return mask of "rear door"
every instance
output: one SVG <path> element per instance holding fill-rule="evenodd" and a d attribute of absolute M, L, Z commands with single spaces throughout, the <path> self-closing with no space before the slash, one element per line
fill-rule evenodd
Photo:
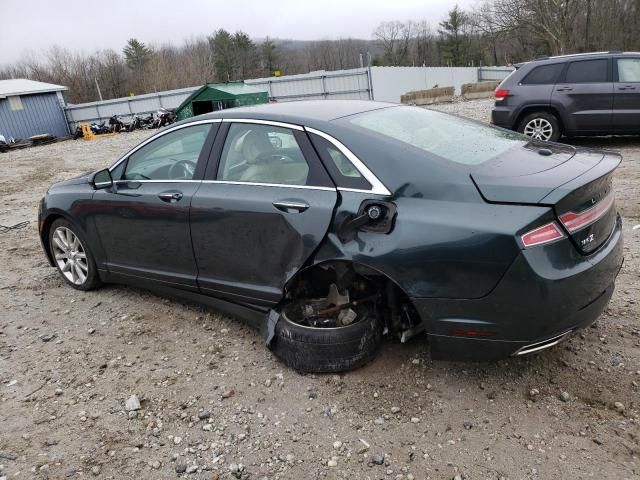
<path fill-rule="evenodd" d="M 610 130 L 614 95 L 610 59 L 583 59 L 570 62 L 560 82 L 555 85 L 552 96 L 552 103 L 560 105 L 565 114 L 563 118 L 566 133 L 588 133 L 605 132 Z"/>
<path fill-rule="evenodd" d="M 634 133 L 640 131 L 640 56 L 636 57 L 625 57 L 614 58 L 614 99 L 612 123 L 614 131 Z"/>
<path fill-rule="evenodd" d="M 294 275 L 316 249 L 327 233 L 337 199 L 336 189 L 301 127 L 273 122 L 243 120 L 223 123 L 215 143 L 205 179 L 193 199 L 191 209 L 191 227 L 193 246 L 199 272 L 198 283 L 202 292 L 235 301 L 265 306 L 273 305 L 281 299 L 286 281 Z"/>

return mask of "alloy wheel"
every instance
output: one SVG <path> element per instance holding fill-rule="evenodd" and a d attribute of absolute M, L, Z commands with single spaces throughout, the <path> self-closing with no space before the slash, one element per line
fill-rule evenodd
<path fill-rule="evenodd" d="M 534 118 L 525 125 L 523 133 L 527 136 L 537 139 L 541 140 L 548 141 L 552 138 L 553 132 L 553 125 L 547 120 L 543 118 Z"/>
<path fill-rule="evenodd" d="M 60 226 L 54 231 L 51 242 L 54 257 L 58 267 L 67 280 L 76 285 L 83 285 L 87 279 L 89 271 L 89 267 L 85 249 L 77 235 L 73 231 L 66 227 Z"/>

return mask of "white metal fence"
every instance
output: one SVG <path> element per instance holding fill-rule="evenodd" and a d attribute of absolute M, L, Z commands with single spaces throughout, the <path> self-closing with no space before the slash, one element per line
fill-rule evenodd
<path fill-rule="evenodd" d="M 160 108 L 175 109 L 190 95 L 201 86 L 181 89 L 101 101 L 65 106 L 65 112 L 72 131 L 79 122 L 100 122 L 108 120 L 112 115 L 130 116 L 136 114 L 146 114 L 157 111 Z"/>
<path fill-rule="evenodd" d="M 513 67 L 482 67 L 478 69 L 478 81 L 500 81 L 504 79 L 509 75 L 515 70 Z"/>
<path fill-rule="evenodd" d="M 246 80 L 245 83 L 268 92 L 269 96 L 279 101 L 290 101 L 306 99 L 371 99 L 371 91 L 368 68 L 333 71 L 318 71 L 304 74 Z"/>
<path fill-rule="evenodd" d="M 513 69 L 505 67 L 373 67 L 334 71 L 318 71 L 304 74 L 246 80 L 245 83 L 261 90 L 268 92 L 269 96 L 281 102 L 308 99 L 369 99 L 399 103 L 401 95 L 410 91 L 428 89 L 437 86 L 441 87 L 454 86 L 456 94 L 460 94 L 461 84 L 488 80 L 501 80 L 510 74 Z M 79 122 L 100 122 L 108 120 L 112 115 L 130 116 L 136 114 L 146 114 L 162 108 L 175 109 L 199 86 L 181 89 L 76 105 L 66 105 L 65 110 L 72 132 Z"/>

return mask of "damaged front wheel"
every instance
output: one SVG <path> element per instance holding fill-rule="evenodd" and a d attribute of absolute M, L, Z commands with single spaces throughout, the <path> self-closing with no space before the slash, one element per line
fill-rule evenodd
<path fill-rule="evenodd" d="M 275 334 L 271 343 L 271 348 L 275 355 L 292 368 L 303 372 L 333 373 L 355 369 L 369 362 L 376 354 L 382 342 L 383 322 L 378 313 L 374 301 L 351 302 L 349 309 L 332 308 L 322 309 L 316 300 L 293 301 L 282 309 L 280 318 L 275 327 Z"/>

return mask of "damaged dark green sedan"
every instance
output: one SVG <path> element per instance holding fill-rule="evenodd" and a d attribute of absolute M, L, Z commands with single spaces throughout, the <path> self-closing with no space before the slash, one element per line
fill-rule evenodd
<path fill-rule="evenodd" d="M 70 286 L 86 291 L 106 282 L 126 283 L 205 303 L 247 321 L 261 330 L 268 346 L 291 367 L 307 371 L 332 372 L 359 367 L 375 356 L 386 332 L 404 341 L 421 333 L 428 340 L 434 359 L 486 360 L 535 352 L 550 347 L 594 321 L 609 302 L 622 261 L 621 221 L 615 207 L 611 177 L 621 158 L 616 154 L 531 140 L 515 133 L 425 109 L 364 101 L 307 101 L 233 109 L 196 117 L 169 127 L 146 140 L 107 169 L 56 184 L 44 195 L 39 212 L 39 231 L 47 257 Z"/>

